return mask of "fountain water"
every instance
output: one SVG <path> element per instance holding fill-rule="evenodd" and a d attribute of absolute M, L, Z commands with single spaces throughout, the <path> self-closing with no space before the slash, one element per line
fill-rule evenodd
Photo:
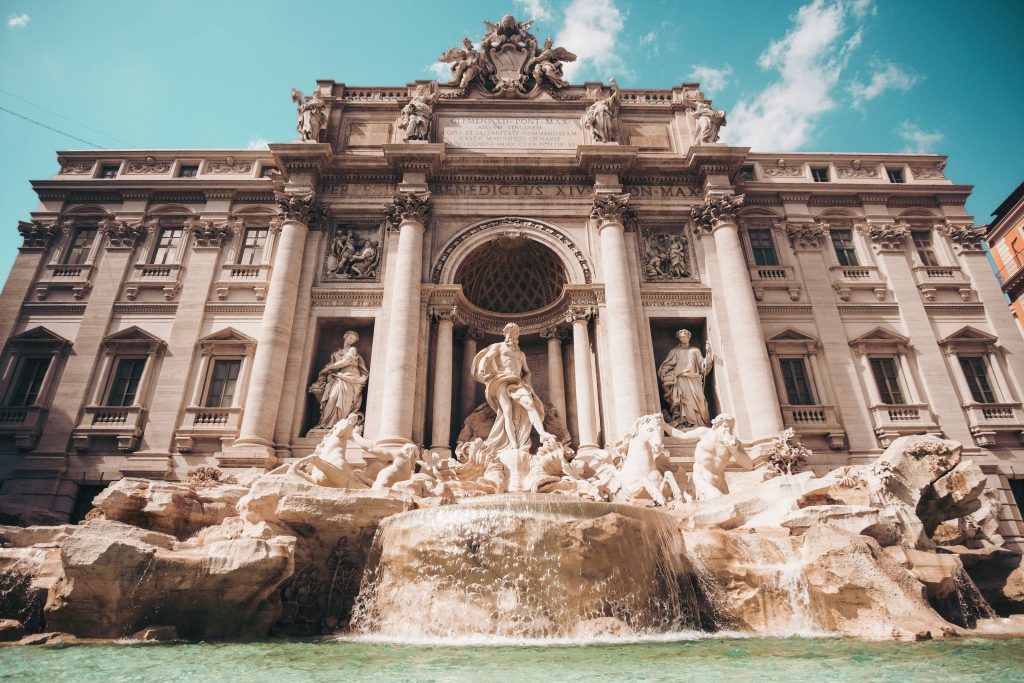
<path fill-rule="evenodd" d="M 699 615 L 681 535 L 673 518 L 662 511 L 630 505 L 586 502 L 555 495 L 507 494 L 465 500 L 458 505 L 412 511 L 387 518 L 377 532 L 369 564 L 353 611 L 352 626 L 356 633 L 406 639 L 477 636 L 536 638 L 660 633 L 699 628 Z"/>

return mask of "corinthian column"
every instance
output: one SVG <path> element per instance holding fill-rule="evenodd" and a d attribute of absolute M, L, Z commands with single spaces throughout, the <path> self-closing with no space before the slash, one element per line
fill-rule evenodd
<path fill-rule="evenodd" d="M 324 210 L 311 193 L 281 193 L 276 197 L 282 212 L 281 232 L 275 255 L 258 343 L 253 363 L 249 388 L 239 434 L 232 447 L 236 454 L 240 451 L 272 459 L 274 448 L 273 439 L 284 378 L 298 293 L 298 287 L 309 224 L 321 220 Z"/>
<path fill-rule="evenodd" d="M 437 320 L 437 327 L 435 369 L 433 387 L 433 397 L 431 443 L 431 448 L 445 456 L 450 456 L 450 443 L 452 396 L 453 358 L 453 335 L 455 307 L 448 306 L 434 309 L 432 313 Z"/>
<path fill-rule="evenodd" d="M 729 324 L 729 337 L 737 357 L 742 359 L 743 394 L 752 438 L 758 438 L 777 433 L 783 428 L 778 398 L 755 299 L 750 283 L 748 270 L 736 223 L 736 214 L 743 202 L 743 195 L 708 197 L 704 204 L 692 208 L 692 217 L 698 231 L 708 231 L 712 233 L 723 283 L 722 294 Z"/>
<path fill-rule="evenodd" d="M 386 210 L 386 217 L 391 226 L 400 232 L 394 267 L 390 268 L 385 286 L 391 293 L 387 340 L 388 346 L 381 413 L 379 445 L 397 445 L 409 442 L 412 436 L 417 358 L 419 343 L 423 235 L 425 222 L 429 213 L 429 193 L 398 194 Z"/>
<path fill-rule="evenodd" d="M 566 318 L 572 325 L 575 395 L 579 438 L 577 448 L 579 452 L 596 449 L 598 436 L 591 357 L 588 322 L 592 312 L 591 308 L 586 306 L 572 306 Z"/>
<path fill-rule="evenodd" d="M 541 337 L 547 340 L 547 356 L 548 388 L 549 400 L 554 407 L 560 419 L 567 425 L 566 401 L 562 357 L 562 340 L 565 336 L 564 331 L 556 326 L 541 331 Z"/>
<path fill-rule="evenodd" d="M 478 343 L 483 337 L 483 333 L 473 328 L 467 328 L 463 338 L 463 359 L 461 371 L 460 400 L 460 416 L 463 421 L 476 407 L 476 391 L 477 383 L 472 374 L 472 363 L 477 353 Z"/>
<path fill-rule="evenodd" d="M 629 194 L 605 194 L 595 198 L 591 216 L 597 223 L 600 236 L 602 271 L 605 287 L 606 312 L 609 347 L 615 355 L 609 362 L 614 393 L 615 435 L 625 433 L 645 411 L 638 319 L 632 296 L 633 283 L 629 272 L 624 223 L 635 219 L 635 212 L 628 207 Z"/>

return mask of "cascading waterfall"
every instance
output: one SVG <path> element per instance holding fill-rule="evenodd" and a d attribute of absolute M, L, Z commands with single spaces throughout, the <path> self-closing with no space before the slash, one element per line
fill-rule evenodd
<path fill-rule="evenodd" d="M 700 620 L 682 539 L 675 520 L 665 512 L 629 505 L 584 502 L 559 496 L 509 494 L 466 500 L 458 505 L 412 511 L 387 518 L 379 529 L 352 616 L 352 629 L 358 633 L 409 639 L 495 636 L 518 638 L 562 638 L 593 634 L 595 628 L 607 633 L 653 634 L 698 629 Z"/>

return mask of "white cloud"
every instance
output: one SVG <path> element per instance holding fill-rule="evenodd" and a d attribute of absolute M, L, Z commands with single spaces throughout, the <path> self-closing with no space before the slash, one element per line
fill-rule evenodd
<path fill-rule="evenodd" d="M 916 153 L 921 153 L 934 152 L 937 145 L 944 140 L 944 134 L 938 131 L 927 131 L 922 129 L 917 125 L 909 121 L 903 121 L 897 132 L 899 136 L 903 139 L 906 146 L 902 151 Z"/>
<path fill-rule="evenodd" d="M 815 0 L 797 10 L 791 30 L 781 39 L 771 43 L 758 60 L 760 67 L 778 72 L 777 78 L 751 99 L 738 102 L 729 115 L 730 125 L 722 131 L 731 144 L 746 145 L 759 150 L 777 149 L 782 150 L 798 149 L 811 139 L 818 117 L 836 107 L 832 94 L 852 52 L 861 42 L 862 33 L 859 23 L 874 9 L 869 0 Z"/>
<path fill-rule="evenodd" d="M 246 149 L 251 150 L 269 150 L 269 141 L 260 137 L 256 138 L 250 139 L 246 146 Z"/>
<path fill-rule="evenodd" d="M 576 74 L 585 69 L 602 79 L 626 74 L 628 70 L 619 55 L 618 42 L 624 26 L 624 17 L 612 0 L 572 0 L 565 12 L 565 21 L 555 42 L 578 55 L 578 61 L 564 64 L 564 72 L 567 79 L 571 81 Z"/>
<path fill-rule="evenodd" d="M 438 61 L 426 67 L 425 70 L 432 74 L 436 79 L 442 82 L 447 82 L 452 78 L 451 65 L 444 62 Z"/>
<path fill-rule="evenodd" d="M 529 21 L 530 19 L 545 20 L 551 19 L 552 15 L 542 0 L 515 0 L 516 4 L 520 7 L 527 16 L 520 21 Z"/>
<path fill-rule="evenodd" d="M 692 79 L 700 84 L 703 90 L 708 94 L 719 92 L 725 88 L 728 82 L 729 77 L 732 73 L 732 67 L 728 64 L 721 68 L 717 68 L 705 65 L 692 65 L 692 69 L 688 78 Z"/>
<path fill-rule="evenodd" d="M 13 13 L 8 16 L 7 23 L 8 28 L 24 28 L 30 22 L 30 15 L 23 13 L 17 14 Z"/>
<path fill-rule="evenodd" d="M 893 89 L 906 92 L 921 80 L 919 76 L 890 61 L 883 61 L 875 59 L 871 64 L 873 71 L 869 82 L 865 84 L 855 81 L 848 86 L 848 91 L 853 98 L 855 106 L 876 98 L 888 90 Z"/>
<path fill-rule="evenodd" d="M 640 41 L 639 42 L 640 46 L 645 46 L 654 42 L 657 37 L 657 30 L 652 30 L 640 37 Z"/>

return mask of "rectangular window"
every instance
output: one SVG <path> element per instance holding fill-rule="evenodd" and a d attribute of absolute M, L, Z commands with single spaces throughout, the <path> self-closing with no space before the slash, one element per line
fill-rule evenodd
<path fill-rule="evenodd" d="M 114 376 L 106 402 L 106 406 L 134 406 L 140 382 L 146 363 L 146 358 L 122 358 L 117 361 Z"/>
<path fill-rule="evenodd" d="M 889 180 L 892 183 L 905 183 L 903 172 L 903 170 L 901 169 L 886 168 L 886 172 Z"/>
<path fill-rule="evenodd" d="M 755 169 L 753 165 L 745 165 L 741 166 L 739 174 L 739 179 L 743 181 L 756 181 L 756 176 Z"/>
<path fill-rule="evenodd" d="M 70 265 L 80 265 L 86 262 L 89 256 L 97 234 L 97 229 L 91 227 L 87 228 L 83 227 L 76 230 L 64 259 L 64 263 Z"/>
<path fill-rule="evenodd" d="M 35 404 L 51 361 L 51 357 L 30 357 L 22 359 L 15 384 L 7 402 L 7 406 L 18 407 L 31 406 Z"/>
<path fill-rule="evenodd" d="M 229 360 L 216 360 L 213 365 L 206 397 L 205 407 L 232 407 L 234 399 L 237 381 L 241 365 L 241 360 L 233 359 Z"/>
<path fill-rule="evenodd" d="M 988 377 L 987 368 L 984 358 L 979 356 L 959 356 L 959 362 L 970 390 L 972 399 L 976 403 L 997 403 L 995 395 Z"/>
<path fill-rule="evenodd" d="M 816 401 L 809 380 L 806 365 L 804 358 L 780 358 L 779 362 L 786 391 L 788 404 L 793 405 L 815 405 Z"/>
<path fill-rule="evenodd" d="M 748 229 L 747 233 L 749 242 L 755 265 L 762 266 L 772 266 L 779 265 L 778 259 L 775 251 L 770 229 Z"/>
<path fill-rule="evenodd" d="M 931 267 L 939 265 L 935 254 L 931 231 L 929 230 L 913 230 L 911 233 L 913 243 L 920 261 L 922 265 Z"/>
<path fill-rule="evenodd" d="M 99 178 L 115 178 L 117 175 L 119 169 L 119 165 L 104 165 L 100 167 Z"/>
<path fill-rule="evenodd" d="M 826 167 L 812 167 L 811 170 L 812 180 L 815 182 L 829 182 L 829 169 Z"/>
<path fill-rule="evenodd" d="M 841 266 L 858 266 L 859 262 L 853 241 L 853 231 L 850 229 L 832 229 L 830 233 L 831 238 L 837 259 Z"/>
<path fill-rule="evenodd" d="M 246 265 L 251 265 L 258 264 L 262 262 L 264 248 L 266 243 L 269 230 L 268 228 L 258 228 L 252 227 L 246 229 L 244 233 L 243 242 L 239 252 L 238 263 Z"/>
<path fill-rule="evenodd" d="M 154 250 L 151 263 L 161 265 L 173 262 L 177 254 L 178 250 L 183 234 L 183 228 L 163 228 L 158 235 L 157 243 Z"/>
<path fill-rule="evenodd" d="M 869 359 L 882 404 L 899 405 L 905 404 L 904 395 L 900 383 L 895 358 L 889 357 L 878 357 Z"/>
<path fill-rule="evenodd" d="M 181 165 L 179 169 L 178 176 L 180 178 L 193 178 L 198 175 L 199 165 Z"/>

